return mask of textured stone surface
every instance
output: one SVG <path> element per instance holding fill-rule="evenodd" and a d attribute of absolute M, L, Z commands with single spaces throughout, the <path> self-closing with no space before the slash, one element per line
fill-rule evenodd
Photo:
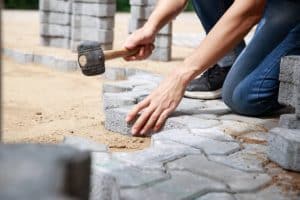
<path fill-rule="evenodd" d="M 299 56 L 287 56 L 281 59 L 281 61 L 280 74 L 279 79 L 281 82 L 294 83 L 298 83 L 299 79 L 299 76 L 295 76 L 297 75 L 295 69 L 296 67 L 297 69 L 300 65 L 300 60 Z"/>
<path fill-rule="evenodd" d="M 78 15 L 83 15 L 101 17 L 109 17 L 114 16 L 116 9 L 116 5 L 114 4 L 109 4 L 85 3 L 77 3 L 77 2 L 73 4 L 72 12 L 77 14 Z"/>
<path fill-rule="evenodd" d="M 234 142 L 228 142 L 215 140 L 192 133 L 190 133 L 186 130 L 182 130 L 178 129 L 176 130 L 171 130 L 163 132 L 161 132 L 152 136 L 152 141 L 163 140 L 167 140 L 190 146 L 194 148 L 200 149 L 206 153 L 206 154 L 213 155 L 227 155 L 235 152 L 239 150 L 240 149 L 240 145 L 238 143 Z"/>
<path fill-rule="evenodd" d="M 71 15 L 68 13 L 50 12 L 40 12 L 40 21 L 41 23 L 50 24 L 70 25 L 71 21 Z"/>
<path fill-rule="evenodd" d="M 221 141 L 235 141 L 235 139 L 231 136 L 216 128 L 209 128 L 205 129 L 191 129 L 190 132 L 196 135 L 211 139 Z"/>
<path fill-rule="evenodd" d="M 197 200 L 236 200 L 233 195 L 226 193 L 209 193 L 205 195 L 196 199 Z"/>
<path fill-rule="evenodd" d="M 231 191 L 238 192 L 248 192 L 263 188 L 267 184 L 271 181 L 271 177 L 266 174 L 253 173 L 249 173 L 245 172 L 222 165 L 212 161 L 208 161 L 204 155 L 191 155 L 178 160 L 173 161 L 167 165 L 168 169 L 174 170 L 178 170 L 189 171 L 198 175 L 209 177 L 214 180 L 218 180 L 228 185 Z"/>
<path fill-rule="evenodd" d="M 199 195 L 204 194 L 212 190 L 217 191 L 225 191 L 227 186 L 217 181 L 204 177 L 198 176 L 189 172 L 173 171 L 168 171 L 171 175 L 171 179 L 166 181 L 160 182 L 150 187 L 141 188 L 137 189 L 130 189 L 121 191 L 121 195 L 122 199 L 130 199 L 134 200 L 134 199 L 138 200 L 147 198 L 148 199 L 170 199 L 174 200 L 185 199 L 192 199 Z"/>
<path fill-rule="evenodd" d="M 112 30 L 114 28 L 115 20 L 114 22 L 114 17 L 96 17 L 92 16 L 80 15 L 73 14 L 71 20 L 72 18 L 72 27 L 77 28 L 82 28 L 84 27 L 98 29 Z"/>
<path fill-rule="evenodd" d="M 289 83 L 282 82 L 280 83 L 279 94 L 278 99 L 279 103 L 290 106 L 294 106 L 295 104 L 295 98 L 296 88 L 293 84 Z"/>
<path fill-rule="evenodd" d="M 300 129 L 300 119 L 294 114 L 285 114 L 280 116 L 279 126 L 283 128 L 294 129 Z"/>
<path fill-rule="evenodd" d="M 106 68 L 105 74 L 105 78 L 108 80 L 117 81 L 121 80 L 125 80 L 127 79 L 126 68 L 119 68 L 113 67 L 115 68 L 110 67 L 108 68 Z"/>
<path fill-rule="evenodd" d="M 0 199 L 43 199 L 48 196 L 52 197 L 54 200 L 57 195 L 65 198 L 88 199 L 89 191 L 90 161 L 91 161 L 89 153 L 79 151 L 69 147 L 64 147 L 56 145 L 14 144 L 5 145 L 0 143 Z"/>
<path fill-rule="evenodd" d="M 282 168 L 298 171 L 300 171 L 300 130 L 294 129 L 296 130 L 280 128 L 275 128 L 270 131 L 270 135 L 268 143 L 269 143 L 268 152 L 268 157 L 273 161 L 279 164 Z"/>

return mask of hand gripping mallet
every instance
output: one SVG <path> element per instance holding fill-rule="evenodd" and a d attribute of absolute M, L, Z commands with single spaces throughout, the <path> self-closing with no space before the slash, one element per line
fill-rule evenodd
<path fill-rule="evenodd" d="M 99 43 L 95 42 L 85 41 L 79 45 L 77 49 L 78 53 L 78 62 L 81 69 L 84 75 L 89 76 L 99 75 L 105 73 L 105 61 L 107 60 L 134 55 L 141 49 L 139 48 L 138 48 L 131 50 L 126 49 L 116 50 L 103 51 Z"/>

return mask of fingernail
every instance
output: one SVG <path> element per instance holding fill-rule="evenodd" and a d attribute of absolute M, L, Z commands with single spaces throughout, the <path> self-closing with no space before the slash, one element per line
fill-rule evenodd
<path fill-rule="evenodd" d="M 133 128 L 131 131 L 133 135 L 136 135 L 137 132 L 136 128 Z"/>

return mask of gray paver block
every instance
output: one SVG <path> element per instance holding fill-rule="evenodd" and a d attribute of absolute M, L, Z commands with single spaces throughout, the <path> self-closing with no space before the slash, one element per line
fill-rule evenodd
<path fill-rule="evenodd" d="M 158 34 L 155 39 L 154 45 L 156 46 L 154 47 L 165 48 L 170 48 L 172 45 L 172 35 L 164 35 Z"/>
<path fill-rule="evenodd" d="M 241 151 L 239 151 L 228 156 L 210 156 L 209 159 L 214 161 L 219 162 L 225 165 L 248 172 L 257 172 L 262 173 L 265 171 L 263 165 L 264 163 L 268 161 L 266 153 L 267 147 L 264 145 L 250 144 L 246 146 L 246 148 Z"/>
<path fill-rule="evenodd" d="M 130 0 L 130 5 L 141 5 L 139 6 L 148 5 L 155 5 L 157 1 L 158 0 Z"/>
<path fill-rule="evenodd" d="M 63 1 L 55 0 L 40 0 L 39 2 L 39 6 L 40 10 L 46 11 L 57 12 L 67 13 L 71 13 L 72 3 L 70 0 L 61 0 Z"/>
<path fill-rule="evenodd" d="M 117 81 L 122 80 L 126 80 L 127 78 L 126 72 L 126 68 L 119 68 L 113 67 L 115 68 L 110 67 L 108 68 L 106 68 L 105 74 L 105 78 L 108 80 Z"/>
<path fill-rule="evenodd" d="M 183 170 L 191 172 L 202 176 L 209 177 L 212 179 L 221 181 L 229 186 L 231 191 L 236 192 L 248 192 L 255 191 L 262 188 L 266 185 L 271 181 L 271 177 L 269 175 L 260 173 L 249 173 L 238 170 L 209 160 L 203 155 L 192 155 L 185 157 L 167 164 L 168 169 L 175 170 Z"/>
<path fill-rule="evenodd" d="M 72 28 L 71 33 L 72 40 L 79 41 L 85 40 L 92 41 L 97 41 L 104 44 L 111 43 L 113 42 L 114 34 L 113 30 L 97 29 L 91 28 L 87 28 L 84 27 L 80 28 Z"/>
<path fill-rule="evenodd" d="M 205 105 L 206 105 L 206 109 L 203 109 L 202 113 L 213 114 L 222 115 L 226 114 L 231 113 L 231 109 L 221 100 L 211 100 L 209 101 L 204 101 Z"/>
<path fill-rule="evenodd" d="M 203 109 L 207 108 L 203 101 L 194 99 L 183 98 L 177 107 L 173 114 L 173 116 L 182 115 L 186 115 L 201 114 Z"/>
<path fill-rule="evenodd" d="M 108 3 L 109 4 L 114 3 L 117 1 L 115 0 L 73 0 L 74 2 L 85 3 L 95 3 L 104 4 Z"/>
<path fill-rule="evenodd" d="M 283 128 L 294 129 L 300 129 L 300 119 L 295 116 L 297 115 L 293 114 L 285 114 L 280 116 L 279 126 Z"/>
<path fill-rule="evenodd" d="M 201 129 L 210 128 L 221 124 L 220 123 L 218 120 L 208 120 L 202 119 L 195 117 L 186 115 L 182 115 L 184 116 L 172 117 L 168 118 L 164 126 L 164 130 L 177 129 Z"/>
<path fill-rule="evenodd" d="M 64 139 L 63 144 L 66 145 L 73 147 L 77 149 L 85 151 L 98 152 L 106 152 L 108 151 L 108 147 L 106 145 L 94 142 L 94 141 L 89 139 L 77 136 L 65 136 Z"/>
<path fill-rule="evenodd" d="M 232 195 L 228 193 L 209 193 L 196 199 L 197 200 L 236 200 L 233 195 Z"/>
<path fill-rule="evenodd" d="M 115 3 L 109 4 L 90 3 L 80 3 L 74 2 L 72 8 L 72 13 L 78 15 L 85 15 L 99 17 L 112 17 L 115 15 L 116 9 L 116 5 Z"/>
<path fill-rule="evenodd" d="M 298 129 L 293 129 L 275 128 L 270 131 L 270 135 L 268 143 L 269 143 L 268 150 L 268 157 L 273 161 L 280 165 L 282 167 L 286 169 L 288 169 L 296 171 L 300 171 L 300 130 Z"/>
<path fill-rule="evenodd" d="M 153 12 L 154 8 L 154 6 L 145 6 L 131 5 L 130 9 L 131 17 L 135 19 L 148 19 L 152 12 Z"/>
<path fill-rule="evenodd" d="M 90 170 L 90 156 L 88 152 L 79 151 L 73 148 L 56 145 L 23 144 L 22 144 L 0 144 L 0 195 L 1 199 L 43 199 L 49 195 L 54 196 L 52 197 L 59 196 L 66 198 L 71 197 L 78 199 L 88 199 L 89 192 Z"/>
<path fill-rule="evenodd" d="M 211 155 L 228 155 L 237 151 L 240 150 L 240 146 L 238 143 L 234 142 L 228 142 L 215 140 L 195 134 L 191 133 L 186 130 L 174 129 L 176 130 L 172 130 L 161 132 L 152 136 L 152 142 L 154 142 L 160 140 L 166 140 L 175 142 L 180 144 L 187 145 L 191 147 L 203 150 L 206 154 Z"/>
<path fill-rule="evenodd" d="M 68 25 L 50 24 L 43 24 L 43 23 L 39 26 L 41 27 L 40 32 L 41 36 L 61 37 L 64 38 L 70 38 L 71 33 L 70 30 L 70 26 Z"/>
<path fill-rule="evenodd" d="M 210 191 L 226 191 L 227 189 L 225 185 L 221 183 L 211 179 L 204 177 L 198 176 L 189 172 L 177 171 L 168 171 L 171 175 L 171 179 L 166 181 L 160 182 L 150 187 L 134 189 L 122 190 L 121 195 L 122 199 L 127 199 L 138 200 L 143 199 L 147 196 L 147 199 L 170 199 L 174 200 L 185 199 L 191 199 L 195 198 L 195 196 L 204 194 Z"/>
<path fill-rule="evenodd" d="M 130 81 L 128 81 L 124 80 L 126 81 L 112 82 L 107 82 L 103 84 L 103 93 L 115 93 L 128 92 L 130 91 L 134 88 L 134 84 Z"/>
<path fill-rule="evenodd" d="M 41 45 L 46 46 L 56 47 L 60 48 L 64 48 L 68 49 L 70 46 L 70 38 L 62 38 L 46 36 L 42 36 L 44 37 L 41 37 Z"/>
<path fill-rule="evenodd" d="M 236 141 L 233 137 L 225 133 L 225 132 L 218 129 L 214 127 L 213 128 L 203 129 L 191 129 L 190 132 L 196 135 L 204 137 L 215 140 L 222 141 L 230 141 L 228 142 Z"/>
<path fill-rule="evenodd" d="M 122 93 L 104 93 L 103 96 L 103 109 L 105 110 L 122 107 L 122 106 L 126 106 L 135 105 L 137 101 L 138 97 L 133 95 L 137 95 L 131 92 L 126 92 Z"/>
<path fill-rule="evenodd" d="M 89 41 L 87 40 L 79 40 L 81 41 L 77 40 L 71 40 L 70 48 L 73 52 L 77 52 L 77 48 L 79 44 L 80 45 L 83 41 Z M 111 50 L 113 48 L 113 44 L 112 43 L 109 43 L 105 44 L 101 44 L 102 51 L 103 50 Z"/>
<path fill-rule="evenodd" d="M 56 69 L 62 71 L 74 71 L 78 70 L 78 65 L 77 61 L 73 60 L 66 60 L 62 58 L 57 58 L 52 56 L 44 55 L 40 55 L 36 54 L 35 56 L 34 54 L 33 62 L 37 64 L 44 65 L 50 68 Z"/>
<path fill-rule="evenodd" d="M 21 64 L 23 64 L 32 63 L 34 58 L 33 54 L 29 53 L 25 53 L 10 49 L 4 49 L 3 54 L 4 52 L 4 55 L 9 57 L 16 61 L 17 62 Z"/>
<path fill-rule="evenodd" d="M 115 177 L 106 173 L 94 171 L 91 176 L 91 183 L 90 200 L 100 200 L 98 199 L 105 200 L 120 200 L 120 187 Z"/>
<path fill-rule="evenodd" d="M 167 142 L 161 141 L 155 141 L 157 142 L 153 143 L 151 148 L 130 153 L 114 153 L 113 156 L 115 158 L 136 167 L 144 169 L 155 169 L 162 170 L 164 169 L 163 164 L 179 158 L 181 158 L 187 155 L 196 154 L 200 154 L 201 152 L 199 150 L 183 145 L 170 141 L 165 141 Z"/>
<path fill-rule="evenodd" d="M 131 18 L 129 21 L 129 23 L 128 32 L 131 33 L 140 28 L 143 27 L 143 26 L 146 22 L 148 20 L 141 19 L 137 19 Z"/>
<path fill-rule="evenodd" d="M 83 28 L 85 27 L 97 29 L 112 30 L 113 30 L 115 22 L 114 17 L 98 17 L 82 15 L 72 15 L 72 27 L 77 28 Z"/>
<path fill-rule="evenodd" d="M 279 92 L 278 100 L 281 104 L 293 106 L 295 105 L 295 99 L 296 89 L 295 85 L 288 83 L 282 82 L 280 83 Z"/>
<path fill-rule="evenodd" d="M 53 12 L 45 11 L 47 12 L 41 11 L 40 14 L 40 22 L 44 24 L 53 24 L 66 25 L 70 25 L 71 23 L 71 15 L 68 13 Z"/>
<path fill-rule="evenodd" d="M 153 52 L 149 58 L 150 60 L 161 61 L 166 62 L 171 60 L 171 48 L 166 48 L 156 47 Z"/>
<path fill-rule="evenodd" d="M 287 56 L 283 58 L 282 58 L 281 62 L 279 80 L 282 82 L 297 84 L 299 84 L 299 76 L 297 76 L 296 69 L 299 68 L 300 64 L 300 57 L 298 56 Z"/>

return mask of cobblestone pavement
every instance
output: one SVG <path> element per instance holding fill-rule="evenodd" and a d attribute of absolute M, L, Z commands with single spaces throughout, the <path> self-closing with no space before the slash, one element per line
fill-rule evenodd
<path fill-rule="evenodd" d="M 269 164 L 266 154 L 268 130 L 278 124 L 277 118 L 255 118 L 245 117 L 233 114 L 221 100 L 203 101 L 184 98 L 175 112 L 167 121 L 164 128 L 161 132 L 152 135 L 152 142 L 150 147 L 140 151 L 128 153 L 109 153 L 103 148 L 97 147 L 93 153 L 93 191 L 92 196 L 99 199 L 99 194 L 104 199 L 171 199 L 190 199 L 205 200 L 210 199 L 219 200 L 270 199 L 300 199 L 299 191 L 287 190 L 283 191 L 274 180 L 276 173 L 270 174 L 265 166 Z M 105 125 L 107 129 L 123 134 L 129 134 L 130 126 L 124 120 L 126 114 L 132 106 L 142 100 L 161 80 L 160 76 L 139 71 L 111 68 L 105 76 L 110 80 L 119 80 L 105 83 L 103 91 L 104 107 L 106 118 Z M 71 144 L 77 144 L 73 140 L 69 140 Z"/>

